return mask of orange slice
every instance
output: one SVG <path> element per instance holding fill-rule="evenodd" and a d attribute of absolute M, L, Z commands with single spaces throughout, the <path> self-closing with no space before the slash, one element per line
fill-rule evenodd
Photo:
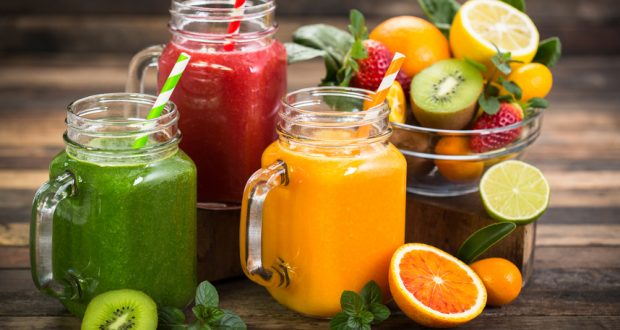
<path fill-rule="evenodd" d="M 390 290 L 395 301 L 401 310 L 409 317 L 419 324 L 430 327 L 454 327 L 472 320 L 482 312 L 486 303 L 487 295 L 485 288 L 481 280 L 471 268 L 451 255 L 437 248 L 428 245 L 417 243 L 410 243 L 402 246 L 395 252 L 392 258 L 389 273 L 389 280 Z"/>
<path fill-rule="evenodd" d="M 405 123 L 406 102 L 403 89 L 401 85 L 398 81 L 394 81 L 388 92 L 386 99 L 391 110 L 389 117 L 390 122 Z"/>

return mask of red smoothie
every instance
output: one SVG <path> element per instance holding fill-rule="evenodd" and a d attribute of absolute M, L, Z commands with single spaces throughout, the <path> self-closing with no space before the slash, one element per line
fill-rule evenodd
<path fill-rule="evenodd" d="M 286 50 L 280 42 L 273 40 L 266 44 L 253 46 L 231 51 L 217 50 L 196 45 L 190 42 L 181 44 L 172 42 L 167 45 L 159 61 L 158 86 L 162 86 L 181 51 L 188 53 L 192 58 L 173 94 L 171 99 L 177 106 L 180 113 L 179 126 L 183 134 L 180 146 L 194 161 L 198 170 L 198 202 L 213 202 L 236 203 L 240 202 L 245 184 L 250 175 L 260 167 L 261 153 L 276 137 L 275 127 L 279 101 L 286 91 Z"/>

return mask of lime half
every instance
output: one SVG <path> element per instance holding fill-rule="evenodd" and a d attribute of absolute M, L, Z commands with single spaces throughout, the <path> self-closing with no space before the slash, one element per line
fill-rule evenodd
<path fill-rule="evenodd" d="M 480 182 L 480 191 L 483 203 L 489 215 L 499 221 L 512 222 L 516 224 L 526 224 L 532 222 L 542 215 L 547 208 L 550 194 L 549 184 L 540 170 L 533 166 L 523 162 L 511 160 L 503 162 L 493 166 L 485 173 Z"/>

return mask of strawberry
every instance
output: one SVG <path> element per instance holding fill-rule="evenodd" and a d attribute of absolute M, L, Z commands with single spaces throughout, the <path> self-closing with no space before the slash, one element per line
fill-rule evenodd
<path fill-rule="evenodd" d="M 488 129 L 508 126 L 523 120 L 523 110 L 518 104 L 510 103 L 501 103 L 499 111 L 493 115 L 484 113 L 474 122 L 473 130 Z M 470 140 L 470 147 L 473 152 L 480 153 L 489 151 L 501 148 L 511 143 L 518 137 L 521 132 L 521 128 L 516 128 L 505 132 L 474 136 Z"/>
<path fill-rule="evenodd" d="M 365 59 L 359 60 L 358 59 L 359 69 L 351 81 L 351 86 L 374 91 L 378 88 L 391 62 L 393 55 L 391 51 L 383 44 L 374 40 L 366 39 L 363 44 L 367 51 L 368 55 Z M 404 72 L 400 71 L 396 78 L 402 86 L 405 93 L 407 94 L 408 92 L 411 79 L 404 74 Z"/>

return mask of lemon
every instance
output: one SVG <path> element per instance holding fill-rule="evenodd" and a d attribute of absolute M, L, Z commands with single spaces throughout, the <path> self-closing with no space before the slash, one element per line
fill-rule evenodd
<path fill-rule="evenodd" d="M 392 85 L 388 91 L 386 98 L 389 106 L 391 110 L 389 116 L 390 122 L 403 123 L 405 122 L 405 117 L 406 103 L 403 89 L 398 81 L 394 81 Z"/>
<path fill-rule="evenodd" d="M 449 42 L 454 56 L 458 58 L 468 58 L 485 64 L 490 72 L 492 67 L 491 58 L 497 52 L 495 46 L 503 52 L 511 52 L 513 59 L 527 63 L 531 62 L 537 51 L 539 40 L 539 34 L 536 27 L 530 18 L 524 13 L 501 1 L 493 0 L 476 0 L 466 2 L 461 6 L 455 17 L 451 27 Z"/>
<path fill-rule="evenodd" d="M 540 170 L 533 166 L 521 161 L 511 160 L 492 166 L 483 176 L 480 182 L 480 192 L 484 206 L 490 216 L 499 221 L 512 222 L 516 224 L 527 224 L 537 219 L 547 209 L 550 193 L 550 188 L 548 183 Z"/>

